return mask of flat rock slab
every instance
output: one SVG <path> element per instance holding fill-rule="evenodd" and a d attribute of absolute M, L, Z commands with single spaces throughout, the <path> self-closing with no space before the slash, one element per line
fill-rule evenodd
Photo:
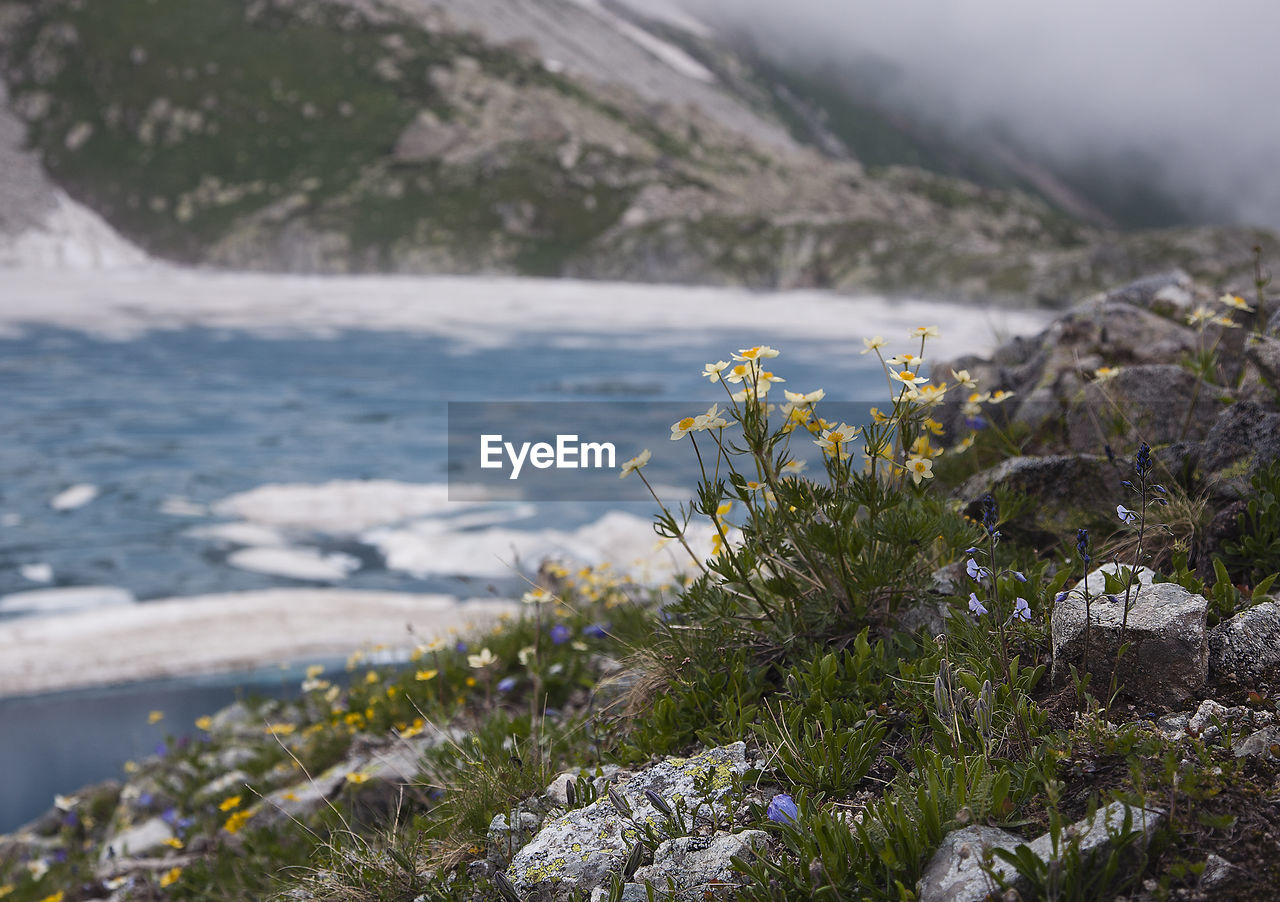
<path fill-rule="evenodd" d="M 1126 603 L 1123 594 L 1096 595 L 1102 582 L 1101 567 L 1085 579 L 1090 588 L 1088 643 L 1089 670 L 1101 677 L 1108 675 L 1122 640 L 1130 645 L 1121 662 L 1118 676 L 1127 697 L 1147 704 L 1176 706 L 1188 700 L 1205 684 L 1208 673 L 1209 649 L 1206 623 L 1208 600 L 1173 583 L 1135 584 L 1129 595 L 1127 623 L 1124 628 Z M 1080 667 L 1085 655 L 1086 602 L 1082 592 L 1072 591 L 1055 604 L 1051 622 L 1054 682 L 1065 684 L 1072 665 Z"/>
<path fill-rule="evenodd" d="M 647 825 L 661 835 L 665 830 L 666 818 L 645 795 L 647 790 L 658 794 L 673 810 L 682 806 L 687 813 L 701 808 L 703 814 L 725 814 L 733 776 L 746 772 L 745 743 L 739 742 L 727 746 L 708 750 L 691 758 L 670 758 L 631 777 L 612 789 L 631 810 L 630 816 L 619 810 L 607 795 L 582 808 L 576 809 L 545 824 L 533 841 L 516 853 L 506 875 L 518 892 L 534 899 L 560 898 L 576 890 L 585 897 L 620 871 L 633 847 L 644 838 L 639 825 Z"/>
<path fill-rule="evenodd" d="M 1216 675 L 1229 676 L 1242 681 L 1270 681 L 1280 678 L 1280 604 L 1274 601 L 1266 601 L 1238 613 L 1230 619 L 1215 626 L 1208 634 L 1210 670 Z"/>

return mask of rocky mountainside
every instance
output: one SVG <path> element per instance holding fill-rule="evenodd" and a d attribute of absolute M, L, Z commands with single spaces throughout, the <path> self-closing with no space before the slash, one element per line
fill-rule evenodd
<path fill-rule="evenodd" d="M 568 0 L 197 0 L 177 6 L 145 0 L 39 0 L 0 5 L 0 70 L 35 157 L 56 184 L 151 254 L 176 261 L 261 270 L 312 272 L 516 273 L 775 287 L 813 286 L 1065 302 L 1086 290 L 1174 265 L 1215 283 L 1245 272 L 1253 245 L 1274 249 L 1274 237 L 1262 231 L 1205 229 L 1117 236 L 1083 224 L 1027 193 L 987 188 L 915 168 L 861 165 L 812 112 L 689 20 L 644 20 L 623 7 Z"/>

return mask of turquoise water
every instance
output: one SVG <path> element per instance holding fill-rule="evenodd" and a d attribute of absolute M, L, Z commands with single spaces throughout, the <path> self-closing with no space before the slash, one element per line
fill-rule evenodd
<path fill-rule="evenodd" d="M 224 549 L 186 533 L 217 518 L 164 514 L 165 499 L 176 496 L 203 506 L 267 483 L 319 483 L 335 479 L 386 479 L 414 483 L 446 482 L 445 404 L 449 401 L 670 401 L 704 406 L 723 398 L 721 389 L 699 378 L 703 365 L 763 339 L 747 331 L 683 337 L 679 346 L 636 353 L 633 335 L 585 334 L 551 349 L 523 335 L 499 349 L 454 348 L 437 338 L 353 331 L 332 339 L 270 338 L 206 328 L 153 333 L 127 341 L 107 340 L 72 331 L 38 327 L 0 341 L 0 512 L 18 524 L 0 527 L 0 594 L 39 587 L 18 573 L 23 564 L 51 564 L 57 585 L 124 586 L 141 599 L 295 586 L 299 581 L 229 567 Z M 0 832 L 47 810 L 54 794 L 118 773 L 123 760 L 150 753 L 163 730 L 146 725 L 148 710 L 166 710 L 166 724 L 187 725 L 246 690 L 292 693 L 297 674 L 272 672 L 0 699 L 0 769 L 25 779 L 7 782 L 0 795 Z M 784 345 L 774 368 L 798 391 L 823 386 L 832 400 L 866 400 L 882 393 L 882 375 L 868 358 L 817 337 Z M 353 541 L 318 538 L 321 548 L 353 554 L 362 566 L 340 585 L 368 589 L 476 595 L 476 586 L 442 566 L 440 574 L 421 578 L 387 568 L 376 550 Z M 609 504 L 546 502 L 503 526 L 521 529 L 568 528 L 593 521 Z M 76 482 L 99 486 L 100 496 L 81 508 L 58 513 L 49 507 L 50 498 Z M 651 503 L 627 507 L 648 518 Z"/>

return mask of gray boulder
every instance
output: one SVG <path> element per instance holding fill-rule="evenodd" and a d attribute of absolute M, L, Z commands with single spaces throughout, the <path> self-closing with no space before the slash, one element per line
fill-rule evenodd
<path fill-rule="evenodd" d="M 653 864 L 637 869 L 633 881 L 642 885 L 647 884 L 662 892 L 672 887 L 676 890 L 675 899 L 685 902 L 701 902 L 705 899 L 726 898 L 733 888 L 742 884 L 742 876 L 734 871 L 732 857 L 749 858 L 765 845 L 767 834 L 758 830 L 749 830 L 738 834 L 722 833 L 711 836 L 684 836 L 663 841 L 655 851 Z"/>
<path fill-rule="evenodd" d="M 692 812 L 699 811 L 700 819 L 725 817 L 729 809 L 733 777 L 746 772 L 745 743 L 741 742 L 709 750 L 688 759 L 670 758 L 636 774 L 593 803 L 545 823 L 533 840 L 515 855 L 505 875 L 519 893 L 535 899 L 551 899 L 576 891 L 586 896 L 620 872 L 635 845 L 644 840 L 644 826 L 661 836 L 668 832 L 668 820 L 645 793 L 653 792 L 672 808 L 684 809 L 686 820 L 692 821 Z M 618 798 L 630 811 L 619 810 L 612 798 Z"/>
<path fill-rule="evenodd" d="M 946 836 L 930 861 L 920 881 L 918 895 L 920 902 L 977 902 L 998 889 L 998 882 L 984 870 L 983 863 L 989 863 L 992 869 L 1016 888 L 1024 891 L 1028 888 L 1027 880 L 1015 879 L 1016 875 L 1004 862 L 990 854 L 997 848 L 1012 850 L 1024 842 L 1016 835 L 994 827 L 974 825 L 951 832 Z"/>
<path fill-rule="evenodd" d="M 1208 634 L 1210 671 L 1218 676 L 1230 677 L 1238 681 L 1272 681 L 1280 678 L 1280 604 L 1269 600 L 1242 611 L 1215 626 Z"/>
<path fill-rule="evenodd" d="M 1088 657 L 1091 671 L 1100 676 L 1109 674 L 1122 640 L 1130 645 L 1120 664 L 1118 677 L 1127 698 L 1150 705 L 1175 706 L 1190 699 L 1205 683 L 1208 671 L 1207 600 L 1173 583 L 1143 585 L 1139 582 L 1130 593 L 1127 626 L 1121 631 L 1126 616 L 1124 595 L 1094 595 L 1090 604 L 1089 642 Z M 1081 592 L 1073 591 L 1056 603 L 1051 620 L 1054 681 L 1064 685 L 1072 665 L 1080 666 L 1085 650 L 1085 600 Z M 1094 583 L 1090 573 L 1091 595 L 1102 582 Z"/>
<path fill-rule="evenodd" d="M 1024 844 L 1017 836 L 999 829 L 974 825 L 948 834 L 928 865 L 917 887 L 919 902 L 982 902 L 997 886 L 998 878 L 1025 896 L 1031 888 L 1030 883 L 1002 860 L 991 854 L 995 849 L 1013 850 Z M 1142 809 L 1119 802 L 1114 802 L 1064 830 L 1056 849 L 1051 834 L 1046 833 L 1026 845 L 1042 862 L 1052 862 L 1063 854 L 1066 842 L 1072 842 L 1078 852 L 1081 869 L 1095 868 L 1120 840 L 1133 839 L 1121 864 L 1133 869 L 1166 817 L 1159 809 Z M 983 867 L 989 861 L 990 877 Z"/>
<path fill-rule="evenodd" d="M 1111 379 L 1090 381 L 1070 402 L 1065 431 L 1068 446 L 1074 451 L 1098 453 L 1108 445 L 1117 450 L 1135 447 L 1143 441 L 1156 445 L 1203 437 L 1223 406 L 1219 399 L 1221 389 L 1211 385 L 1198 385 L 1199 379 L 1183 367 L 1169 364 L 1150 364 L 1124 367 Z"/>
<path fill-rule="evenodd" d="M 1213 493 L 1220 498 L 1240 499 L 1250 496 L 1249 478 L 1258 467 L 1280 457 L 1280 415 L 1269 411 L 1255 401 L 1241 401 L 1232 405 L 1220 414 L 1204 439 L 1200 456 L 1200 468 Z"/>
<path fill-rule="evenodd" d="M 1257 756 L 1264 759 L 1271 758 L 1280 758 L 1280 726 L 1270 726 L 1256 731 L 1238 742 L 1233 747 L 1233 754 L 1237 757 Z"/>
<path fill-rule="evenodd" d="M 1129 471 L 1109 463 L 1105 457 L 1090 455 L 1060 455 L 1043 457 L 1028 456 L 1011 458 L 967 480 L 955 494 L 969 507 L 970 516 L 977 512 L 976 503 L 985 494 L 1000 489 L 1034 498 L 1036 503 L 1012 524 L 1015 528 L 1071 539 L 1078 528 L 1114 527 L 1116 499 L 1125 497 L 1121 481 L 1129 478 Z"/>

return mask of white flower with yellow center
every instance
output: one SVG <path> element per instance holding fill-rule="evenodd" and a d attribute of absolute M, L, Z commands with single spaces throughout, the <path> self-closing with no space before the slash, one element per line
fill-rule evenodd
<path fill-rule="evenodd" d="M 807 465 L 807 461 L 797 460 L 790 460 L 782 466 L 781 473 L 792 475 L 802 473 Z"/>
<path fill-rule="evenodd" d="M 758 370 L 758 365 L 754 363 L 740 363 L 728 369 L 727 374 L 723 376 L 724 381 L 734 384 L 738 384 L 747 379 L 753 378 Z"/>
<path fill-rule="evenodd" d="M 1214 316 L 1210 321 L 1212 323 L 1227 328 L 1240 328 L 1239 324 L 1228 316 L 1223 315 Z"/>
<path fill-rule="evenodd" d="M 671 426 L 670 440 L 676 441 L 684 437 L 687 433 L 696 429 L 697 425 L 697 418 L 693 417 L 685 417 L 680 420 Z"/>
<path fill-rule="evenodd" d="M 959 385 L 969 389 L 976 389 L 977 381 L 971 375 L 967 369 L 957 371 L 953 369 L 951 373 L 953 377 Z"/>
<path fill-rule="evenodd" d="M 906 368 L 913 368 L 918 369 L 920 365 L 924 362 L 924 358 L 909 353 L 892 356 L 886 362 L 891 366 L 900 366 Z"/>
<path fill-rule="evenodd" d="M 833 429 L 828 430 L 818 439 L 814 443 L 820 447 L 824 453 L 835 457 L 842 458 L 848 455 L 847 445 L 861 433 L 857 427 L 842 423 Z"/>
<path fill-rule="evenodd" d="M 976 437 L 976 433 L 972 432 L 951 449 L 952 454 L 959 454 L 963 453 L 973 446 Z"/>
<path fill-rule="evenodd" d="M 473 669 L 484 669 L 489 667 L 498 662 L 498 659 L 487 646 L 477 654 L 468 655 L 468 665 Z"/>
<path fill-rule="evenodd" d="M 924 403 L 930 405 L 936 404 L 942 401 L 947 391 L 947 387 L 945 383 L 941 385 L 924 384 L 915 393 L 918 399 Z"/>
<path fill-rule="evenodd" d="M 757 361 L 762 359 L 778 357 L 780 352 L 766 345 L 767 346 L 758 346 L 741 350 L 733 356 L 735 360 L 746 361 Z"/>
<path fill-rule="evenodd" d="M 644 449 L 640 454 L 625 462 L 621 465 L 620 479 L 625 477 L 634 471 L 638 471 L 647 465 L 651 457 L 650 449 Z"/>
<path fill-rule="evenodd" d="M 704 366 L 703 376 L 707 378 L 713 383 L 722 380 L 721 373 L 731 365 L 725 361 L 718 361 L 715 363 L 709 363 Z"/>
<path fill-rule="evenodd" d="M 939 328 L 936 326 L 921 326 L 913 330 L 912 337 L 929 338 L 936 338 L 940 337 Z"/>
<path fill-rule="evenodd" d="M 722 429 L 726 428 L 730 425 L 721 415 L 718 404 L 713 404 L 706 413 L 695 418 L 695 431 L 705 431 L 711 429 Z"/>
<path fill-rule="evenodd" d="M 811 405 L 820 401 L 825 397 L 825 392 L 822 388 L 812 392 L 806 393 L 800 393 L 788 391 L 784 392 L 786 399 L 794 405 Z"/>
<path fill-rule="evenodd" d="M 1230 293 L 1225 293 L 1218 299 L 1220 303 L 1231 308 L 1251 313 L 1254 312 L 1254 308 L 1250 306 L 1241 296 Z"/>
<path fill-rule="evenodd" d="M 1120 373 L 1120 368 L 1116 367 L 1104 366 L 1097 369 L 1094 373 L 1095 381 L 1102 382 L 1115 378 Z"/>
<path fill-rule="evenodd" d="M 890 371 L 891 378 L 907 386 L 914 386 L 923 384 L 929 381 L 925 378 L 920 376 L 908 369 L 898 371 Z"/>
<path fill-rule="evenodd" d="M 865 347 L 859 354 L 865 354 L 877 349 L 885 346 L 888 342 L 881 336 L 876 336 L 869 339 L 862 339 Z"/>
<path fill-rule="evenodd" d="M 554 596 L 546 589 L 541 587 L 536 587 L 522 594 L 522 602 L 526 604 L 532 604 L 534 605 L 547 603 L 554 600 Z"/>
<path fill-rule="evenodd" d="M 1197 306 L 1188 316 L 1188 324 L 1192 326 L 1199 326 L 1212 320 L 1215 315 L 1214 311 L 1210 308 L 1202 304 Z"/>
<path fill-rule="evenodd" d="M 933 464 L 931 459 L 913 456 L 908 459 L 906 463 L 906 469 L 911 475 L 914 483 L 919 484 L 924 478 L 933 478 L 932 468 Z"/>
<path fill-rule="evenodd" d="M 1017 394 L 1011 391 L 997 390 L 990 395 L 990 402 L 993 404 L 1000 404 Z"/>

